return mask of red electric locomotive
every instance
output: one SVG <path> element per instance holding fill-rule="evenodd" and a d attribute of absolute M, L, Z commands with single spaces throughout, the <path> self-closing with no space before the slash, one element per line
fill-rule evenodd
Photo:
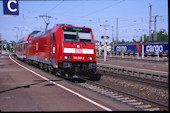
<path fill-rule="evenodd" d="M 25 51 L 23 51 L 23 55 L 25 57 L 20 57 L 22 58 L 27 62 L 31 64 L 38 65 L 41 69 L 45 69 L 47 71 L 56 73 L 56 72 L 61 75 L 63 75 L 67 77 L 75 77 L 79 76 L 86 72 L 93 74 L 87 74 L 92 76 L 94 76 L 96 71 L 96 65 L 95 50 L 94 39 L 93 34 L 91 28 L 81 27 L 76 27 L 69 25 L 65 25 L 61 24 L 63 25 L 57 25 L 55 26 L 51 29 L 45 31 L 33 33 L 31 34 L 26 38 L 25 37 L 24 43 L 26 44 L 25 48 L 23 47 L 21 48 Z M 17 52 L 15 53 L 18 53 L 20 43 L 17 47 Z M 19 56 L 19 54 L 16 55 Z"/>

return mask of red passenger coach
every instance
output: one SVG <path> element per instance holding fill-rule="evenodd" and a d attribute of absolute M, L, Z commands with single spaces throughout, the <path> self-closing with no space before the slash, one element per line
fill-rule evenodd
<path fill-rule="evenodd" d="M 79 76 L 83 73 L 87 72 L 88 73 L 94 73 L 92 74 L 87 74 L 92 76 L 96 71 L 96 70 L 95 48 L 93 34 L 91 28 L 81 27 L 76 27 L 68 25 L 58 25 L 56 26 L 55 26 L 51 29 L 44 31 L 32 34 L 25 38 L 23 42 L 26 43 L 26 48 L 22 49 L 24 50 L 23 55 L 26 61 L 27 62 L 31 64 L 37 65 L 42 69 L 44 69 L 48 71 L 57 73 L 64 76 L 69 77 Z M 18 49 L 22 47 L 18 47 L 17 49 Z"/>
<path fill-rule="evenodd" d="M 40 31 L 33 31 L 32 33 L 27 36 L 20 39 L 18 41 L 16 44 L 15 49 L 15 55 L 20 59 L 25 60 L 27 58 L 28 52 L 28 40 L 31 36 L 31 35 L 36 33 Z"/>

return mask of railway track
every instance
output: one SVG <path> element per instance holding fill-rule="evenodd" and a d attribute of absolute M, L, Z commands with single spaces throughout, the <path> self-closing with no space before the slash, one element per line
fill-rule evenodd
<path fill-rule="evenodd" d="M 122 78 L 124 79 L 133 81 L 142 83 L 150 85 L 155 87 L 156 86 L 160 88 L 168 88 L 168 86 L 169 86 L 167 82 L 158 81 L 150 79 L 143 78 L 134 76 L 130 76 L 122 74 L 118 74 L 114 73 L 114 74 L 108 71 L 98 70 L 97 71 L 97 72 L 103 75 L 115 77 Z"/>
<path fill-rule="evenodd" d="M 137 108 L 140 110 L 145 111 L 168 111 L 169 109 L 168 105 L 162 103 L 149 99 L 141 97 L 137 95 L 132 94 L 118 89 L 110 87 L 111 86 L 107 86 L 103 84 L 95 82 L 82 78 L 79 79 L 85 81 L 85 82 L 81 83 L 83 82 L 78 83 L 80 82 L 74 82 L 77 84 L 82 87 L 84 87 L 91 90 L 99 93 L 106 96 L 121 102 Z"/>
<path fill-rule="evenodd" d="M 168 111 L 169 109 L 168 110 L 168 105 L 158 102 L 157 102 L 153 100 L 141 97 L 127 92 L 114 88 L 107 86 L 106 85 L 95 82 L 82 78 L 79 79 L 83 80 L 87 82 L 82 83 L 76 82 L 77 85 L 78 83 L 78 85 L 86 88 L 99 93 L 109 97 L 113 99 L 115 99 L 122 102 L 123 103 L 125 103 L 131 106 L 133 106 L 139 109 L 139 110 L 146 111 Z"/>

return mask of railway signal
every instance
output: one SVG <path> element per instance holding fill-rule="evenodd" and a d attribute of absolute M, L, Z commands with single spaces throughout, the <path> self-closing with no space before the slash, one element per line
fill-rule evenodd
<path fill-rule="evenodd" d="M 104 35 L 105 36 L 101 36 L 102 39 L 104 39 L 104 44 L 106 44 L 107 41 L 106 38 L 109 39 L 109 36 L 106 36 L 105 33 L 107 29 L 105 27 L 108 27 L 110 25 L 99 25 L 102 26 L 104 27 Z M 107 47 L 105 45 L 104 49 L 104 61 L 106 61 L 106 57 L 107 53 L 106 54 L 107 50 Z"/>
<path fill-rule="evenodd" d="M 104 39 L 104 61 L 106 61 L 106 56 L 107 56 L 107 41 L 106 38 L 109 39 L 109 36 L 101 36 L 102 39 Z M 106 38 L 105 38 L 106 37 Z"/>

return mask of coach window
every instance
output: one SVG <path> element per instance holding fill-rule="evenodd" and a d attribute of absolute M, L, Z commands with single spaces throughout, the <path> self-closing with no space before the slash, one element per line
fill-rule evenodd
<path fill-rule="evenodd" d="M 26 42 L 24 45 L 24 51 L 26 48 Z"/>

